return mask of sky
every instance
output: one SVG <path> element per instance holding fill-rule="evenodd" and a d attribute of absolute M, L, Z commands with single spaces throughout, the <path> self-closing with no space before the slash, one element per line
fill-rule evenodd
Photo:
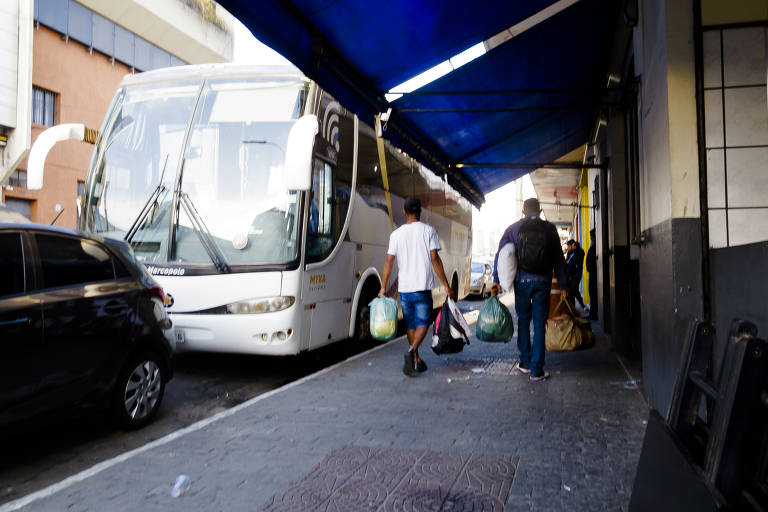
<path fill-rule="evenodd" d="M 525 199 L 536 196 L 530 175 L 526 175 L 485 195 L 486 201 L 480 210 L 473 208 L 473 255 L 481 259 L 490 257 L 495 254 L 500 238 L 507 227 L 521 218 L 522 214 L 522 203 Z"/>
<path fill-rule="evenodd" d="M 278 53 L 256 39 L 252 34 L 239 20 L 235 19 L 233 58 L 234 62 L 250 64 L 275 65 L 280 64 L 290 64 L 290 62 Z"/>

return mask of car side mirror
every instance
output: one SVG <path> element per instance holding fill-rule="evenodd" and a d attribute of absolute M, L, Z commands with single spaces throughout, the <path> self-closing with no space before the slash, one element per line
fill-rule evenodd
<path fill-rule="evenodd" d="M 315 115 L 309 114 L 303 116 L 294 123 L 290 130 L 286 146 L 286 152 L 284 168 L 285 183 L 288 190 L 294 191 L 308 191 L 311 187 L 311 163 L 315 137 L 318 132 L 318 120 Z"/>

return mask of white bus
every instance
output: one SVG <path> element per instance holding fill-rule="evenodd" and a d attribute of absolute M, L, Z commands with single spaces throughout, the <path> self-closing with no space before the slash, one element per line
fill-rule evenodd
<path fill-rule="evenodd" d="M 293 67 L 246 67 L 229 64 L 170 68 L 126 77 L 118 89 L 101 130 L 89 168 L 85 195 L 80 198 L 80 230 L 126 240 L 166 291 L 179 349 L 277 355 L 295 354 L 350 337 L 368 337 L 368 304 L 380 289 L 380 274 L 391 228 L 374 131 Z M 386 162 L 391 192 L 391 212 L 396 226 L 404 222 L 402 207 L 405 196 L 416 195 L 423 203 L 422 220 L 438 229 L 446 274 L 459 298 L 469 291 L 471 255 L 471 206 L 441 178 L 386 142 Z M 432 291 L 436 306 L 445 298 L 440 285 Z M 390 296 L 395 296 L 397 282 L 389 283 Z"/>

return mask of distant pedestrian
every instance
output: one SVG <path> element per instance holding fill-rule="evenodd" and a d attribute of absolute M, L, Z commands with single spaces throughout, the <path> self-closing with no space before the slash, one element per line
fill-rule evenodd
<path fill-rule="evenodd" d="M 434 284 L 433 270 L 444 286 L 447 296 L 454 297 L 446 278 L 441 258 L 438 253 L 441 249 L 438 237 L 434 228 L 420 221 L 421 203 L 417 197 L 408 197 L 405 202 L 403 211 L 406 217 L 406 223 L 391 233 L 387 253 L 382 272 L 382 284 L 379 297 L 386 295 L 386 286 L 396 258 L 398 265 L 398 290 L 407 333 L 409 349 L 404 358 L 403 372 L 408 376 L 412 376 L 416 373 L 426 371 L 427 365 L 419 358 L 418 349 L 424 338 L 431 323 L 433 310 L 432 291 Z"/>
<path fill-rule="evenodd" d="M 598 320 L 598 306 L 597 265 L 597 261 L 595 237 L 595 229 L 590 229 L 590 245 L 586 257 L 586 267 L 588 274 L 588 287 L 590 303 L 590 309 L 588 317 L 591 320 Z"/>
<path fill-rule="evenodd" d="M 540 382 L 551 376 L 544 370 L 545 356 L 545 331 L 549 308 L 553 269 L 560 282 L 567 283 L 566 267 L 562 252 L 560 240 L 554 225 L 539 218 L 541 210 L 537 198 L 526 199 L 523 205 L 523 219 L 509 226 L 505 231 L 499 243 L 499 250 L 508 243 L 514 243 L 517 260 L 517 272 L 514 283 L 515 297 L 515 308 L 518 318 L 518 348 L 521 356 L 515 366 L 520 372 L 530 375 L 530 382 Z M 498 257 L 497 253 L 494 268 L 492 289 L 498 294 L 501 290 L 497 269 Z M 531 342 L 530 329 L 532 319 L 534 334 Z M 567 291 L 561 290 L 561 298 L 565 298 Z"/>
<path fill-rule="evenodd" d="M 579 243 L 572 239 L 567 242 L 566 264 L 568 279 L 567 286 L 568 298 L 573 305 L 576 300 L 581 306 L 585 310 L 585 304 L 582 296 L 580 292 L 580 285 L 582 278 L 584 264 L 585 254 Z"/>

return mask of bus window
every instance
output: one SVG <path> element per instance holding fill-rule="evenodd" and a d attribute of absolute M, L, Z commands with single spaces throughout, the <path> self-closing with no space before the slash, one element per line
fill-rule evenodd
<path fill-rule="evenodd" d="M 332 166 L 320 159 L 315 159 L 312 174 L 312 188 L 310 193 L 307 240 L 307 261 L 312 262 L 321 260 L 332 250 L 331 213 L 333 201 L 332 188 Z"/>
<path fill-rule="evenodd" d="M 366 124 L 359 122 L 357 192 L 367 208 L 388 220 L 387 204 L 383 186 L 383 182 L 374 130 Z M 402 163 L 389 152 L 386 154 L 390 187 L 393 219 L 396 227 L 406 222 L 402 211 L 403 199 L 413 193 L 413 183 L 410 168 L 404 168 L 406 164 Z M 370 237 L 371 233 L 365 233 L 359 232 L 360 240 L 375 244 L 374 240 L 378 240 L 378 236 Z M 387 143 L 387 149 L 392 150 L 391 146 Z M 395 178 L 393 179 L 393 169 Z"/>
<path fill-rule="evenodd" d="M 390 142 L 385 140 L 385 147 L 386 161 L 390 191 L 393 194 L 404 199 L 414 194 L 413 167 L 414 160 L 402 151 L 394 147 Z"/>
<path fill-rule="evenodd" d="M 421 200 L 423 208 L 440 216 L 444 216 L 444 207 L 445 203 L 443 179 L 424 166 L 417 164 L 417 168 L 414 174 L 414 186 L 415 190 L 414 194 Z"/>
<path fill-rule="evenodd" d="M 379 167 L 379 161 L 374 130 L 360 121 L 359 126 L 358 151 L 358 167 L 357 184 L 358 188 L 366 187 L 366 190 L 373 188 L 378 189 L 382 188 L 382 179 Z"/>
<path fill-rule="evenodd" d="M 300 106 L 305 102 L 307 83 L 293 78 L 255 78 L 211 80 L 203 88 L 185 149 L 180 188 L 178 224 L 175 230 L 171 261 L 190 264 L 243 265 L 261 265 L 288 264 L 298 257 L 297 232 L 298 194 L 286 189 L 283 178 L 283 167 L 287 138 L 293 123 L 301 114 Z"/>
<path fill-rule="evenodd" d="M 351 195 L 351 188 L 354 159 L 354 149 L 355 129 L 354 115 L 342 108 L 339 121 L 338 140 L 338 154 L 337 163 L 334 168 L 333 182 L 334 186 L 334 201 L 333 218 L 334 242 L 338 241 L 348 213 Z"/>

